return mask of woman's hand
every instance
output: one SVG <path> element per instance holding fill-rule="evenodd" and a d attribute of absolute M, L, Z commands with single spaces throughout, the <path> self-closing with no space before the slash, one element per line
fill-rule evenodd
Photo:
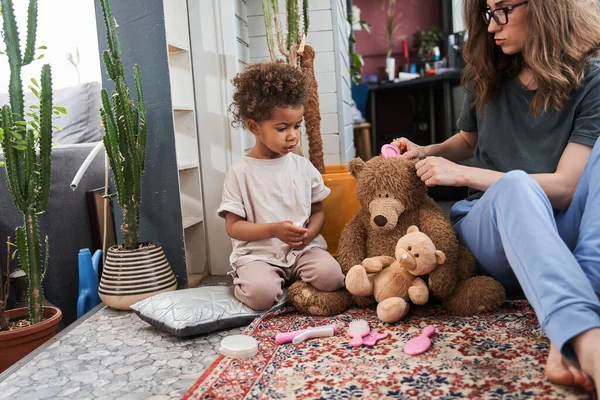
<path fill-rule="evenodd" d="M 465 179 L 466 167 L 452 162 L 440 157 L 428 157 L 417 162 L 415 166 L 417 175 L 428 187 L 441 186 L 464 186 Z"/>
<path fill-rule="evenodd" d="M 403 137 L 402 138 L 396 139 L 391 143 L 394 146 L 398 149 L 401 155 L 409 159 L 424 159 L 426 155 L 425 156 L 425 151 L 424 147 L 418 145 Z"/>

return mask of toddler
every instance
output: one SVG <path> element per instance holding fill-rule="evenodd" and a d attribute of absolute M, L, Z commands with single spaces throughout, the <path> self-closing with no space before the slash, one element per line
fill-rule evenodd
<path fill-rule="evenodd" d="M 301 127 L 307 95 L 306 80 L 301 70 L 290 65 L 278 62 L 251 65 L 233 79 L 235 91 L 230 109 L 234 119 L 234 126 L 247 128 L 255 137 L 255 145 L 241 161 L 231 167 L 226 175 L 221 204 L 217 213 L 225 219 L 227 232 L 232 239 L 233 249 L 230 259 L 233 269 L 235 297 L 255 310 L 265 310 L 272 306 L 282 293 L 283 283 L 300 279 L 323 291 L 334 291 L 344 287 L 344 276 L 338 263 L 326 250 L 326 244 L 320 233 L 324 223 L 324 210 L 321 202 L 329 195 L 330 189 L 326 187 L 320 174 L 308 159 L 292 153 L 301 138 Z"/>

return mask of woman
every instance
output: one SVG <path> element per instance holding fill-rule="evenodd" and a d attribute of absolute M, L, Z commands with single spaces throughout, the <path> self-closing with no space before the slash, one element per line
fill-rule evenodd
<path fill-rule="evenodd" d="M 542 327 L 552 342 L 545 372 L 554 383 L 580 386 L 600 392 L 600 287 L 600 140 L 600 64 L 595 59 L 600 49 L 600 16 L 595 0 L 464 0 L 464 13 L 469 36 L 464 51 L 466 67 L 463 73 L 463 84 L 468 92 L 458 124 L 460 132 L 443 143 L 420 147 L 405 138 L 394 141 L 405 157 L 421 159 L 416 165 L 418 176 L 429 186 L 470 186 L 470 197 L 453 206 L 451 218 L 459 239 L 475 254 L 482 272 L 500 280 L 508 291 L 522 289 L 535 310 Z M 474 156 L 474 168 L 457 164 Z"/>

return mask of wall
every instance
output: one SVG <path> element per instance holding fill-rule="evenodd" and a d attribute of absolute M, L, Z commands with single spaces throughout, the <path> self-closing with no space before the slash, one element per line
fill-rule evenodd
<path fill-rule="evenodd" d="M 379 1 L 369 0 L 353 0 L 353 4 L 361 9 L 361 19 L 370 24 L 372 28 L 370 34 L 364 30 L 355 33 L 356 45 L 356 52 L 362 55 L 365 62 L 362 71 L 363 75 L 377 73 L 383 75 L 387 50 L 387 45 L 385 33 L 385 9 L 382 9 Z M 397 0 L 395 11 L 401 16 L 400 25 L 396 35 L 397 39 L 394 44 L 393 55 L 396 59 L 396 67 L 404 65 L 402 39 L 407 38 L 412 62 L 416 61 L 416 55 L 412 49 L 414 33 L 418 30 L 427 30 L 436 25 L 442 27 L 441 5 L 440 0 Z"/>
<path fill-rule="evenodd" d="M 46 46 L 45 55 L 43 59 L 35 61 L 23 70 L 23 80 L 27 87 L 32 77 L 39 79 L 42 64 L 49 63 L 52 68 L 53 88 L 57 89 L 76 85 L 78 81 L 76 70 L 67 60 L 66 52 L 75 53 L 75 48 L 79 49 L 81 82 L 101 82 L 101 71 L 94 8 L 94 0 L 38 0 L 38 25 L 36 47 Z M 22 39 L 25 32 L 28 1 L 22 0 L 12 1 L 15 9 L 19 31 Z M 3 54 L 0 58 L 0 92 L 7 92 L 9 77 L 9 67 L 7 57 Z M 2 41 L 0 48 L 4 51 L 4 45 Z"/>
<path fill-rule="evenodd" d="M 354 148 L 350 106 L 351 97 L 348 61 L 348 43 L 349 25 L 346 21 L 346 0 L 309 0 L 310 26 L 307 41 L 316 51 L 315 71 L 318 84 L 321 115 L 321 130 L 324 147 L 324 160 L 326 165 L 344 164 L 354 157 Z M 266 39 L 265 26 L 261 0 L 247 0 L 249 45 L 251 62 L 270 61 Z M 254 139 L 246 135 L 246 149 L 251 148 Z M 308 145 L 305 136 L 303 142 L 303 149 L 307 155 Z M 279 0 L 280 11 L 284 11 L 285 0 Z M 285 26 L 285 14 L 281 13 L 280 18 Z"/>
<path fill-rule="evenodd" d="M 464 22 L 462 15 L 462 6 L 463 0 L 452 0 L 452 6 L 453 28 L 453 32 L 457 32 L 465 30 Z"/>
<path fill-rule="evenodd" d="M 162 244 L 180 287 L 185 285 L 187 280 L 184 256 L 183 230 L 181 222 L 181 213 L 170 88 L 167 50 L 162 0 L 112 0 L 113 14 L 119 27 L 118 32 L 122 50 L 122 59 L 129 88 L 134 88 L 132 73 L 132 67 L 136 62 L 140 67 L 140 72 L 145 101 L 147 121 L 146 169 L 142 181 L 142 200 L 140 214 L 140 240 L 158 242 Z M 96 7 L 98 35 L 101 39 L 99 47 L 101 51 L 107 48 L 104 25 L 102 21 L 102 12 L 98 1 Z M 102 73 L 103 86 L 109 89 L 113 86 L 103 68 Z M 118 227 L 122 220 L 120 207 L 116 207 L 115 215 Z M 120 241 L 122 236 L 118 231 Z"/>

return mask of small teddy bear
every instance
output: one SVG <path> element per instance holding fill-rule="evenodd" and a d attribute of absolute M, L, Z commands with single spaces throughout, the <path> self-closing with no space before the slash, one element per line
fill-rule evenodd
<path fill-rule="evenodd" d="M 415 226 L 410 226 L 405 234 L 397 243 L 395 251 L 395 259 L 388 256 L 373 257 L 365 259 L 361 265 L 357 265 L 351 268 L 346 277 L 346 287 L 349 292 L 358 296 L 373 296 L 378 303 L 377 310 L 378 317 L 382 322 L 393 323 L 403 318 L 409 311 L 409 298 L 414 304 L 423 305 L 429 300 L 429 290 L 424 280 L 419 277 L 430 273 L 436 266 L 444 263 L 446 258 L 443 252 L 436 249 L 432 240 Z"/>

